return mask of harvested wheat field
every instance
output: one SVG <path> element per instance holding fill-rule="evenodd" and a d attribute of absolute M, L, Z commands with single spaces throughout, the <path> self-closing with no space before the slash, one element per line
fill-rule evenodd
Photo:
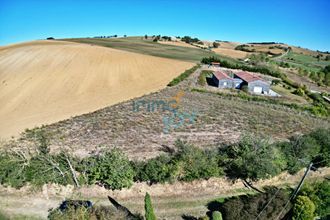
<path fill-rule="evenodd" d="M 167 45 L 178 46 L 185 47 L 196 48 L 196 46 L 186 43 L 182 41 L 158 41 L 158 43 Z"/>
<path fill-rule="evenodd" d="M 225 48 L 218 47 L 220 48 L 216 48 L 212 49 L 215 53 L 226 56 L 233 58 L 235 58 L 244 59 L 249 53 L 242 51 L 237 50 L 233 49 Z"/>
<path fill-rule="evenodd" d="M 185 62 L 139 54 L 108 48 L 77 43 L 53 41 L 35 41 L 22 44 L 11 45 L 0 49 L 0 137 L 5 138 L 17 134 L 25 129 L 54 122 L 89 112 L 126 100 L 159 90 L 175 77 L 194 64 Z"/>

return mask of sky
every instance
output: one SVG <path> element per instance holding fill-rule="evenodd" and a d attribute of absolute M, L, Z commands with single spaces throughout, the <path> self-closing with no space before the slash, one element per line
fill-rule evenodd
<path fill-rule="evenodd" d="M 270 1 L 264 0 L 219 0 L 215 1 L 205 0 L 196 1 L 192 0 L 151 0 L 108 0 L 70 1 L 58 0 L 54 1 L 42 0 L 0 0 L 0 45 L 4 45 L 50 37 L 58 38 L 89 37 L 104 35 L 125 35 L 132 36 L 145 35 L 190 36 L 205 40 L 224 40 L 244 43 L 251 42 L 280 42 L 311 49 L 325 51 L 330 51 L 330 0 L 274 0 Z"/>

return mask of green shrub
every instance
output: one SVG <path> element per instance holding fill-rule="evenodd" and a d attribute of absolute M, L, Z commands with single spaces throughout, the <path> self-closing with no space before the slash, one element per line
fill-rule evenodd
<path fill-rule="evenodd" d="M 27 161 L 23 158 L 18 155 L 10 154 L 12 153 L 1 152 L 0 157 L 0 184 L 7 186 L 11 186 L 16 188 L 20 188 L 24 185 L 26 181 L 25 176 L 26 165 L 25 165 Z"/>
<path fill-rule="evenodd" d="M 260 193 L 253 195 L 246 195 L 235 197 L 225 199 L 224 203 L 220 204 L 220 208 L 222 215 L 224 219 L 231 219 L 236 220 L 247 219 L 245 220 L 255 219 L 262 209 L 268 204 L 267 208 L 261 213 L 257 219 L 262 220 L 276 219 L 277 217 L 288 200 L 290 196 L 289 192 L 283 189 L 278 190 L 277 188 L 273 187 L 271 188 L 267 188 L 265 193 Z M 275 193 L 277 195 L 274 197 Z"/>
<path fill-rule="evenodd" d="M 103 185 L 107 188 L 112 189 L 120 189 L 131 186 L 133 182 L 134 172 L 133 168 L 127 157 L 123 153 L 116 149 L 110 151 L 96 157 L 92 157 L 88 158 L 84 161 L 85 170 L 86 174 L 89 184 L 93 184 L 98 183 Z"/>
<path fill-rule="evenodd" d="M 238 178 L 254 180 L 262 179 L 271 177 L 276 175 L 283 171 L 286 166 L 286 162 L 284 156 L 281 151 L 280 151 L 266 141 L 246 136 L 239 143 L 231 145 L 226 148 L 226 152 L 228 159 L 225 164 L 226 168 L 226 172 L 230 177 L 234 178 Z"/>
<path fill-rule="evenodd" d="M 221 167 L 218 166 L 219 158 L 216 151 L 212 151 L 204 150 L 182 142 L 178 141 L 176 144 L 178 151 L 175 160 L 177 161 L 179 168 L 179 179 L 185 181 L 191 181 L 197 179 L 208 179 L 211 177 L 218 177 L 223 175 L 223 171 Z"/>
<path fill-rule="evenodd" d="M 151 184 L 156 183 L 161 183 L 170 182 L 174 180 L 176 176 L 178 168 L 177 164 L 173 161 L 173 159 L 167 156 L 162 155 L 155 158 L 149 160 L 145 162 L 136 162 L 134 166 L 136 175 L 135 180 L 138 181 L 143 181 L 151 183 Z"/>
<path fill-rule="evenodd" d="M 187 70 L 181 74 L 177 77 L 172 80 L 168 85 L 169 86 L 174 86 L 178 84 L 182 81 L 187 78 L 201 66 L 199 65 L 197 65 Z"/>
<path fill-rule="evenodd" d="M 330 129 L 323 129 L 319 128 L 321 129 L 317 129 L 310 133 L 309 136 L 315 140 L 318 144 L 320 146 L 321 146 L 320 154 L 318 155 L 314 158 L 314 162 L 318 163 L 318 164 L 314 166 L 326 166 L 330 167 Z"/>
<path fill-rule="evenodd" d="M 198 78 L 198 84 L 202 86 L 205 86 L 207 84 L 206 77 L 211 77 L 213 72 L 213 71 L 202 70 Z"/>
<path fill-rule="evenodd" d="M 298 196 L 295 202 L 293 209 L 293 213 L 292 220 L 312 220 L 314 219 L 315 205 L 307 196 Z"/>
<path fill-rule="evenodd" d="M 49 213 L 48 218 L 50 220 L 90 220 L 91 218 L 91 211 L 88 209 L 84 207 L 79 207 L 77 208 L 71 207 L 66 210 L 67 211 L 62 212 L 61 210 L 57 209 L 53 210 Z"/>
<path fill-rule="evenodd" d="M 324 181 L 318 181 L 310 183 L 305 183 L 299 193 L 299 195 L 303 196 L 307 196 L 315 205 L 316 208 L 315 213 L 320 217 L 325 217 L 329 215 L 330 215 L 330 196 L 329 198 L 330 192 L 330 182 L 326 180 L 322 180 Z"/>
<path fill-rule="evenodd" d="M 217 211 L 213 211 L 212 214 L 212 220 L 222 220 L 222 216 L 221 212 Z"/>
<path fill-rule="evenodd" d="M 289 173 L 293 174 L 297 172 L 304 167 L 306 167 L 308 163 L 318 156 L 321 148 L 318 142 L 312 137 L 308 135 L 303 135 L 305 136 L 295 136 L 290 139 L 290 142 L 287 142 L 279 143 L 279 145 L 286 158 L 287 163 L 287 167 L 286 169 L 290 172 Z"/>
<path fill-rule="evenodd" d="M 304 96 L 305 94 L 304 90 L 301 88 L 296 89 L 293 93 L 293 94 L 299 95 L 297 96 Z"/>
<path fill-rule="evenodd" d="M 155 220 L 157 219 L 154 212 L 150 196 L 148 193 L 146 193 L 145 198 L 145 219 L 148 220 Z"/>

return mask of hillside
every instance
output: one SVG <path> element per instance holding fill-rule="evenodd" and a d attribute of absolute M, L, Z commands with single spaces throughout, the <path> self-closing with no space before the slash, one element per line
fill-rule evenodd
<path fill-rule="evenodd" d="M 63 148 L 79 156 L 85 156 L 92 152 L 96 152 L 104 148 L 110 148 L 117 147 L 127 154 L 130 158 L 141 160 L 151 158 L 173 147 L 176 140 L 181 139 L 201 147 L 208 147 L 223 143 L 230 143 L 237 142 L 243 135 L 252 134 L 256 136 L 270 136 L 274 139 L 285 139 L 295 134 L 305 133 L 319 127 L 329 127 L 329 119 L 314 117 L 313 115 L 280 105 L 254 101 L 249 101 L 236 97 L 228 97 L 206 92 L 191 91 L 198 87 L 196 83 L 200 70 L 196 70 L 188 79 L 173 87 L 168 87 L 160 91 L 101 109 L 92 113 L 86 114 L 52 124 L 43 128 L 50 140 L 51 148 L 55 151 Z M 158 106 L 152 111 L 148 111 L 147 105 L 141 106 L 139 111 L 134 111 L 133 104 L 142 101 L 149 103 L 161 101 L 167 102 L 177 96 L 181 93 L 179 104 L 179 112 L 186 115 L 182 125 L 178 126 L 179 116 L 174 118 L 174 122 L 168 126 L 168 133 L 163 119 L 171 115 L 169 111 L 164 111 Z M 21 139 L 30 141 L 29 134 L 33 134 L 34 130 L 25 134 Z M 195 115 L 193 123 L 188 120 L 190 115 Z"/>
<path fill-rule="evenodd" d="M 192 62 L 199 63 L 202 58 L 210 56 L 216 56 L 226 58 L 225 56 L 218 55 L 212 51 L 200 49 L 189 44 L 179 42 L 175 43 L 164 44 L 164 43 L 153 42 L 151 38 L 146 40 L 142 37 L 128 37 L 124 38 L 82 38 L 60 39 L 66 41 L 96 45 L 138 53 L 160 57 L 169 58 L 179 60 Z"/>
<path fill-rule="evenodd" d="M 186 69 L 192 67 L 191 63 L 144 55 L 102 47 L 59 41 L 37 41 L 13 45 L 0 48 L 0 80 L 1 84 L 0 91 L 0 123 L 0 138 L 18 134 L 26 128 L 31 128 L 38 125 L 51 123 L 89 112 L 126 100 L 159 90 L 165 86 L 168 82 Z"/>

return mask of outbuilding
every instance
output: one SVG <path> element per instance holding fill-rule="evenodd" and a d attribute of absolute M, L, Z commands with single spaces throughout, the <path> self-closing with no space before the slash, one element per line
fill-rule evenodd
<path fill-rule="evenodd" d="M 241 89 L 245 84 L 247 87 L 249 92 L 259 94 L 268 94 L 270 90 L 270 83 L 267 82 L 258 76 L 255 75 L 247 72 L 239 72 L 234 74 L 234 79 L 238 79 L 242 80 L 240 87 Z"/>
<path fill-rule="evenodd" d="M 233 88 L 234 86 L 234 82 L 233 78 L 230 77 L 225 73 L 221 71 L 217 71 L 213 73 L 212 79 L 216 87 L 217 86 L 219 88 Z"/>

